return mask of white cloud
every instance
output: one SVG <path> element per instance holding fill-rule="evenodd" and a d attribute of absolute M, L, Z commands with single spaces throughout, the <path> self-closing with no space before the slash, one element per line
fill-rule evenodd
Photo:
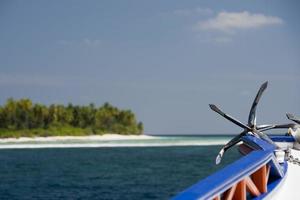
<path fill-rule="evenodd" d="M 246 11 L 242 12 L 226 12 L 224 11 L 219 13 L 213 18 L 211 18 L 205 21 L 201 21 L 196 24 L 196 28 L 202 30 L 212 30 L 224 32 L 229 33 L 235 33 L 237 30 L 250 29 L 260 28 L 273 25 L 278 25 L 283 24 L 283 20 L 281 18 L 273 16 L 268 16 L 261 14 L 253 14 Z"/>

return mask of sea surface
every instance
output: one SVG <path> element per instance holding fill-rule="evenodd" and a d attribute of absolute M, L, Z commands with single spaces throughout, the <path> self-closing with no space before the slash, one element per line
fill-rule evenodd
<path fill-rule="evenodd" d="M 205 144 L 215 144 L 211 141 L 218 141 L 224 143 L 231 138 L 227 136 L 215 136 L 213 137 L 163 137 L 159 139 L 143 141 L 135 140 L 134 141 L 111 141 L 109 147 L 105 146 L 96 147 L 86 144 L 85 147 L 74 147 L 66 145 L 67 148 L 28 148 L 22 144 L 23 148 L 12 149 L 0 149 L 0 160 L 1 164 L 0 175 L 0 199 L 92 199 L 115 200 L 119 199 L 126 200 L 140 200 L 169 199 L 178 193 L 210 174 L 241 157 L 236 149 L 232 149 L 225 155 L 224 162 L 219 166 L 215 166 L 214 159 L 222 145 L 202 145 Z M 124 143 L 132 145 L 126 146 Z M 121 147 L 116 144 L 119 142 Z M 26 144 L 30 147 L 32 144 Z"/>

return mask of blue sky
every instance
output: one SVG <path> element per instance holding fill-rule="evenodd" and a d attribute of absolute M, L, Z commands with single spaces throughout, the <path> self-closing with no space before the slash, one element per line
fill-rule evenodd
<path fill-rule="evenodd" d="M 285 113 L 290 112 L 300 115 L 300 38 L 299 13 L 300 5 L 299 1 L 219 1 L 215 0 L 199 1 L 148 1 L 142 0 L 102 1 L 9 1 L 1 0 L 0 5 L 0 104 L 10 97 L 18 98 L 27 97 L 34 101 L 47 104 L 54 103 L 63 103 L 86 104 L 93 102 L 100 105 L 107 101 L 119 107 L 132 109 L 145 126 L 145 133 L 156 134 L 236 133 L 239 129 L 209 110 L 208 103 L 215 103 L 229 113 L 242 121 L 246 122 L 250 106 L 260 84 L 268 80 L 269 86 L 258 108 L 258 123 L 286 122 Z"/>

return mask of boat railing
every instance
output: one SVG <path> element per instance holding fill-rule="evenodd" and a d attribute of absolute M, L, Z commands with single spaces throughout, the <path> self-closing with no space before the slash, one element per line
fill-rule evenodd
<path fill-rule="evenodd" d="M 176 196 L 172 200 L 206 199 L 204 200 L 211 199 L 216 200 L 227 199 L 225 200 L 236 199 L 245 200 L 250 197 L 255 199 L 260 199 L 272 190 L 283 178 L 287 167 L 286 163 L 281 165 L 278 163 L 273 151 L 274 147 L 262 140 L 251 137 L 245 137 L 244 141 L 251 145 L 255 144 L 255 149 L 248 154 L 231 164 L 202 180 Z"/>

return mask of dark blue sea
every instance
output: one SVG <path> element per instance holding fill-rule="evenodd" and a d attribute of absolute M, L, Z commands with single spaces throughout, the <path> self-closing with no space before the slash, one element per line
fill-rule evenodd
<path fill-rule="evenodd" d="M 0 156 L 1 167 L 0 172 L 0 199 L 73 199 L 134 200 L 141 200 L 168 199 L 205 177 L 235 160 L 240 156 L 238 152 L 232 149 L 227 155 L 226 153 L 224 162 L 219 166 L 215 166 L 214 161 L 218 151 L 222 147 L 219 145 L 212 146 L 190 146 L 118 147 L 78 148 L 63 148 L 11 149 L 0 149 Z"/>

